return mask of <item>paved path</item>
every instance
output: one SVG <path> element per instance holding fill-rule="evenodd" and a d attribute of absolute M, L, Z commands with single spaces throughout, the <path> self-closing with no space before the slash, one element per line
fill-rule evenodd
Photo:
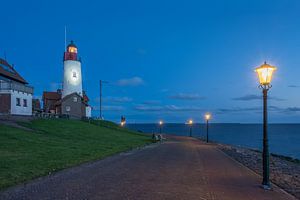
<path fill-rule="evenodd" d="M 0 193 L 0 199 L 28 199 L 32 200 L 53 199 L 99 199 L 104 200 L 108 199 L 159 200 L 167 199 L 174 200 L 179 199 L 196 200 L 252 200 L 257 199 L 268 200 L 295 199 L 290 196 L 275 186 L 272 191 L 266 191 L 260 188 L 261 178 L 245 167 L 236 162 L 212 145 L 208 145 L 192 138 L 174 137 L 172 140 L 160 145 L 151 145 L 143 149 L 110 157 L 103 160 L 62 171 L 48 177 L 42 178 L 24 186 L 23 185 L 12 188 L 4 192 Z"/>

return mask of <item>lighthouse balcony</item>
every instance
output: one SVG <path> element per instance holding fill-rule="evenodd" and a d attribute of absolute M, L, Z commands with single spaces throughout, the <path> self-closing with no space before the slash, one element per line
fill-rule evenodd
<path fill-rule="evenodd" d="M 10 81 L 6 81 L 0 80 L 0 93 L 3 93 L 11 91 L 15 91 L 31 94 L 33 94 L 33 87 L 23 84 L 15 82 Z"/>

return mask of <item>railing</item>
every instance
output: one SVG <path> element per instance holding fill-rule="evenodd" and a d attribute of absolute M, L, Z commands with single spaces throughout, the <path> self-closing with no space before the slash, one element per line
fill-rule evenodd
<path fill-rule="evenodd" d="M 14 90 L 27 93 L 32 94 L 33 94 L 33 87 L 17 83 L 13 82 L 0 81 L 0 91 L 7 90 Z"/>
<path fill-rule="evenodd" d="M 37 112 L 33 112 L 33 116 L 35 117 L 44 118 L 63 118 L 68 119 L 69 117 L 69 115 L 65 114 L 57 114 L 53 113 Z"/>

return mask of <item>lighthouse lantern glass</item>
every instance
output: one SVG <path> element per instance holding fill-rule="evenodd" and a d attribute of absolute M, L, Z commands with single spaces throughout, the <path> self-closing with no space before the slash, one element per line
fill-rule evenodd
<path fill-rule="evenodd" d="M 73 53 L 77 53 L 77 48 L 72 46 L 71 46 L 69 47 L 68 48 L 68 52 Z"/>

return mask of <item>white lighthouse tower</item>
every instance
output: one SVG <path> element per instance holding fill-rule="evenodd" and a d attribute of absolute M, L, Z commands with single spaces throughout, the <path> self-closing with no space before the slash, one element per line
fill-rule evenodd
<path fill-rule="evenodd" d="M 62 98 L 63 98 L 68 95 L 75 92 L 79 94 L 81 96 L 83 96 L 82 85 L 81 61 L 78 58 L 76 45 L 75 45 L 72 40 L 71 42 L 67 47 L 66 51 L 64 54 L 64 70 L 63 81 Z"/>

